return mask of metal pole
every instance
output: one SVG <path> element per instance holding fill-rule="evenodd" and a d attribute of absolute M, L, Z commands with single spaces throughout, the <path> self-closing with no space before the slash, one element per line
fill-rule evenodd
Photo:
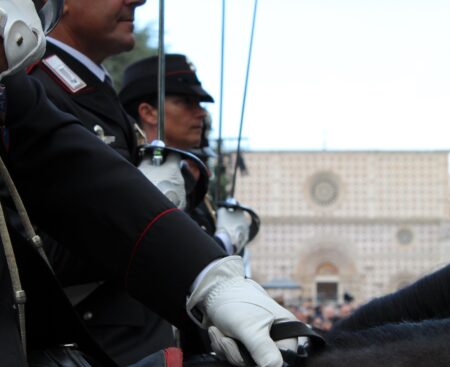
<path fill-rule="evenodd" d="M 245 108 L 246 103 L 246 99 L 248 84 L 250 69 L 252 52 L 253 46 L 254 32 L 256 20 L 256 17 L 258 0 L 255 0 L 254 5 L 252 25 L 250 40 L 248 59 L 247 66 L 245 83 L 243 99 L 241 113 L 241 117 L 238 138 L 238 142 L 236 155 L 236 159 L 233 176 L 232 185 L 230 195 L 233 199 L 235 191 L 238 165 L 238 161 L 241 153 L 241 145 L 243 124 Z"/>
<path fill-rule="evenodd" d="M 164 0 L 159 0 L 159 26 L 158 57 L 159 60 L 158 65 L 158 136 L 158 140 L 164 141 L 164 113 L 165 91 L 165 57 L 164 34 Z"/>
<path fill-rule="evenodd" d="M 216 201 L 221 201 L 221 182 L 223 165 L 222 142 L 222 133 L 223 99 L 224 73 L 224 59 L 225 51 L 224 53 L 225 41 L 225 4 L 226 0 L 222 0 L 222 20 L 221 43 L 221 54 L 220 77 L 220 86 L 219 109 L 219 126 L 218 130 L 217 151 L 217 156 L 216 181 Z"/>

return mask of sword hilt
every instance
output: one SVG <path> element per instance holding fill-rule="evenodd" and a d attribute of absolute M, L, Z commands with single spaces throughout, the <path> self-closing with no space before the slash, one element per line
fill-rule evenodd
<path fill-rule="evenodd" d="M 139 149 L 137 167 L 144 157 L 149 157 L 153 165 L 158 166 L 162 165 L 165 161 L 169 153 L 176 153 L 184 160 L 188 160 L 194 162 L 199 172 L 199 176 L 193 188 L 187 194 L 188 209 L 193 209 L 202 201 L 208 190 L 209 182 L 209 173 L 207 168 L 203 162 L 196 156 L 192 153 L 175 148 L 165 146 L 163 142 L 159 140 L 156 140 L 151 143 L 142 145 Z"/>
<path fill-rule="evenodd" d="M 223 207 L 232 210 L 241 210 L 249 214 L 251 218 L 251 221 L 249 233 L 249 242 L 254 239 L 258 232 L 259 232 L 261 221 L 258 215 L 250 208 L 246 206 L 241 205 L 236 199 L 232 198 L 228 198 L 227 200 L 217 202 L 217 207 L 219 208 Z"/>

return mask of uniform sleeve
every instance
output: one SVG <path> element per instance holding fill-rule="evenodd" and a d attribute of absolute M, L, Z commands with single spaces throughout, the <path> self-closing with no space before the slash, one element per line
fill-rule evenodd
<path fill-rule="evenodd" d="M 194 222 L 186 215 L 174 207 L 136 168 L 80 125 L 73 117 L 58 110 L 46 99 L 44 91 L 36 80 L 23 74 L 6 80 L 8 104 L 7 123 L 3 136 L 3 146 L 6 152 L 6 162 L 33 221 L 58 241 L 100 268 L 107 278 L 115 280 L 128 290 L 130 294 L 176 325 L 183 321 L 186 296 L 195 277 L 208 263 L 225 255 L 218 245 Z"/>

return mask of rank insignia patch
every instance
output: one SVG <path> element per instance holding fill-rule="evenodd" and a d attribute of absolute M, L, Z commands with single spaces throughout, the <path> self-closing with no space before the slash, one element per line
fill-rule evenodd
<path fill-rule="evenodd" d="M 75 73 L 56 55 L 53 55 L 49 57 L 42 60 L 43 64 L 55 74 L 58 78 L 72 93 L 76 93 L 88 85 Z"/>

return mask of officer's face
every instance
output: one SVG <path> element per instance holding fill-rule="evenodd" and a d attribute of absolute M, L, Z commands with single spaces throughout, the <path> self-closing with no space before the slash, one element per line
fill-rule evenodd
<path fill-rule="evenodd" d="M 101 63 L 106 58 L 115 54 L 132 49 L 135 42 L 133 34 L 134 11 L 136 7 L 145 3 L 145 0 L 65 0 L 64 14 L 59 24 L 52 35 L 64 41 L 85 54 L 96 62 Z"/>
<path fill-rule="evenodd" d="M 167 145 L 182 149 L 188 149 L 196 147 L 200 145 L 203 122 L 206 116 L 206 112 L 204 108 L 201 107 L 198 98 L 187 96 L 167 96 L 165 100 L 165 127 L 164 134 Z"/>

